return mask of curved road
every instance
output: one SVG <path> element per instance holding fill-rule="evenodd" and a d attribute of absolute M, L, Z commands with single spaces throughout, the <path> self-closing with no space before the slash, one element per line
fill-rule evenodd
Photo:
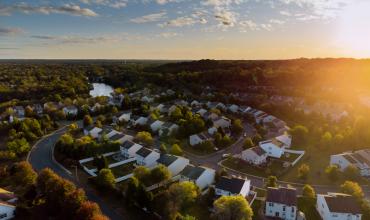
<path fill-rule="evenodd" d="M 84 189 L 89 200 L 95 202 L 99 205 L 102 210 L 102 212 L 112 220 L 116 220 L 123 219 L 114 209 L 106 204 L 100 197 L 96 195 L 94 190 L 89 186 L 87 184 L 83 184 L 76 179 L 74 175 L 71 175 L 71 173 L 56 162 L 55 161 L 53 155 L 53 149 L 60 136 L 64 134 L 67 130 L 67 127 L 64 127 L 51 134 L 44 137 L 35 144 L 27 158 L 28 162 L 32 165 L 34 169 L 38 172 L 45 168 L 49 168 L 51 169 L 60 176 L 72 182 L 77 186 Z"/>

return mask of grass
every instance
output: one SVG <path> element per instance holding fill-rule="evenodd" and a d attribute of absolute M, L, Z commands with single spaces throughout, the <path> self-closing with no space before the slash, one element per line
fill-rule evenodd
<path fill-rule="evenodd" d="M 253 175 L 257 176 L 266 177 L 268 176 L 265 171 L 264 169 L 255 167 L 240 159 L 236 158 L 230 158 L 222 162 L 222 165 L 232 169 L 237 170 L 244 173 Z"/>
<path fill-rule="evenodd" d="M 202 203 L 200 200 L 199 202 L 195 203 L 190 207 L 187 209 L 185 213 L 181 213 L 184 215 L 188 215 L 193 216 L 197 219 L 210 219 L 210 213 L 209 213 L 207 205 Z"/>
<path fill-rule="evenodd" d="M 319 219 L 317 220 L 321 219 L 321 218 L 315 207 L 315 205 L 316 199 L 309 199 L 301 197 L 299 197 L 298 200 L 298 209 L 304 213 L 306 218 L 306 219 L 310 219 L 314 220 Z"/>
<path fill-rule="evenodd" d="M 134 168 L 134 162 L 129 162 L 131 163 L 127 163 L 113 168 L 109 168 L 111 169 L 113 173 L 116 178 L 119 177 L 125 176 L 131 173 L 132 173 L 132 172 Z"/>
<path fill-rule="evenodd" d="M 253 218 L 251 219 L 256 220 L 264 220 L 260 217 L 259 213 L 259 210 L 264 207 L 262 207 L 263 205 L 263 201 L 259 200 L 254 200 L 254 201 L 251 207 L 253 211 Z"/>
<path fill-rule="evenodd" d="M 265 197 L 266 196 L 266 192 L 268 192 L 264 189 L 262 188 L 254 188 L 253 191 L 255 191 L 257 193 L 257 197 Z"/>

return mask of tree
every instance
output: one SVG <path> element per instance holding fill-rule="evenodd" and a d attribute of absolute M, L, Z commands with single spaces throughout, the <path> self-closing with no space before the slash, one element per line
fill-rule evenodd
<path fill-rule="evenodd" d="M 182 156 L 183 154 L 183 152 L 181 148 L 178 144 L 173 144 L 171 150 L 171 154 L 179 156 Z"/>
<path fill-rule="evenodd" d="M 251 138 L 249 137 L 244 140 L 243 149 L 248 149 L 253 147 L 254 145 L 254 144 Z"/>
<path fill-rule="evenodd" d="M 253 143 L 260 143 L 258 142 L 262 141 L 262 136 L 261 135 L 257 133 L 253 138 L 253 140 L 252 138 Z"/>
<path fill-rule="evenodd" d="M 310 171 L 310 169 L 309 165 L 305 164 L 302 164 L 298 169 L 298 178 L 299 178 L 303 180 L 307 179 L 308 175 Z"/>
<path fill-rule="evenodd" d="M 105 156 L 101 155 L 102 156 L 98 156 L 94 157 L 93 162 L 93 164 L 97 169 L 99 172 L 101 169 L 108 168 L 108 162 Z"/>
<path fill-rule="evenodd" d="M 188 206 L 194 202 L 199 195 L 199 189 L 193 182 L 185 181 L 183 182 L 172 184 L 169 188 L 169 193 L 171 197 L 170 197 L 175 207 L 177 207 L 177 210 L 181 209 Z"/>
<path fill-rule="evenodd" d="M 341 186 L 341 192 L 347 194 L 351 195 L 357 198 L 358 199 L 362 199 L 364 197 L 364 193 L 361 187 L 357 182 L 349 181 L 345 181 Z"/>
<path fill-rule="evenodd" d="M 170 179 L 171 175 L 171 174 L 167 167 L 163 165 L 159 165 L 150 171 L 150 178 L 153 182 L 158 183 Z"/>
<path fill-rule="evenodd" d="M 306 198 L 315 198 L 316 194 L 315 196 L 315 192 L 313 188 L 313 187 L 307 184 L 305 185 L 304 186 L 302 190 L 302 196 Z"/>
<path fill-rule="evenodd" d="M 83 124 L 85 128 L 86 127 L 89 126 L 93 124 L 93 120 L 90 115 L 85 115 L 83 120 Z"/>
<path fill-rule="evenodd" d="M 166 154 L 167 152 L 167 148 L 165 144 L 163 142 L 160 146 L 160 151 L 162 154 Z"/>
<path fill-rule="evenodd" d="M 266 181 L 266 187 L 275 187 L 279 186 L 277 184 L 277 177 L 275 176 L 269 176 Z"/>
<path fill-rule="evenodd" d="M 292 136 L 292 139 L 296 141 L 300 144 L 304 143 L 306 137 L 308 133 L 308 129 L 305 126 L 301 125 L 297 125 L 294 127 L 289 131 Z"/>
<path fill-rule="evenodd" d="M 103 215 L 101 210 L 99 206 L 95 203 L 90 201 L 84 201 L 81 205 L 77 211 L 76 215 L 76 219 L 79 220 L 88 220 L 97 219 L 104 220 L 108 220 L 108 218 Z"/>
<path fill-rule="evenodd" d="M 214 203 L 215 213 L 214 215 L 216 219 L 225 220 L 223 219 L 242 220 L 251 220 L 253 215 L 253 212 L 251 208 L 245 198 L 240 195 L 236 195 L 238 196 L 223 196 L 217 199 Z"/>
<path fill-rule="evenodd" d="M 178 107 L 176 107 L 170 114 L 170 116 L 172 120 L 176 121 L 182 118 L 183 116 L 183 115 L 180 108 Z"/>
<path fill-rule="evenodd" d="M 150 179 L 149 180 L 150 176 L 150 172 L 151 173 L 150 169 L 144 166 L 138 166 L 134 169 L 133 173 L 134 177 L 138 179 L 140 181 L 146 185 L 146 184 Z"/>
<path fill-rule="evenodd" d="M 111 170 L 109 169 L 103 168 L 105 169 L 101 169 L 98 174 L 96 180 L 98 185 L 103 188 L 112 189 L 115 187 L 115 178 Z"/>
<path fill-rule="evenodd" d="M 35 171 L 33 170 L 32 166 L 28 162 L 22 161 L 23 162 L 16 163 L 14 166 L 14 168 L 12 174 L 12 178 L 13 180 L 16 184 L 21 186 L 26 187 L 33 185 L 36 181 L 37 175 Z"/>
<path fill-rule="evenodd" d="M 23 155 L 29 152 L 30 151 L 30 147 L 29 144 L 25 138 L 20 138 L 22 139 L 16 139 L 7 143 L 7 146 L 8 150 L 18 155 Z"/>
<path fill-rule="evenodd" d="M 349 180 L 353 180 L 351 181 L 358 179 L 360 177 L 360 173 L 359 169 L 355 166 L 351 164 L 352 165 L 347 166 L 344 170 L 344 176 Z"/>
<path fill-rule="evenodd" d="M 325 172 L 328 176 L 329 179 L 334 182 L 338 180 L 340 172 L 338 166 L 334 165 L 329 165 L 325 170 Z"/>
<path fill-rule="evenodd" d="M 138 132 L 135 138 L 140 142 L 142 142 L 148 145 L 153 144 L 154 141 L 152 136 L 149 132 L 145 131 L 140 131 L 142 132 Z"/>
<path fill-rule="evenodd" d="M 125 197 L 127 200 L 128 204 L 132 204 L 135 203 L 139 205 L 141 207 L 149 207 L 151 202 L 153 199 L 153 195 L 151 192 L 147 192 L 146 189 L 140 181 L 135 177 L 131 177 L 131 178 L 128 183 L 127 186 L 125 193 Z"/>
<path fill-rule="evenodd" d="M 326 148 L 331 144 L 333 137 L 332 139 L 332 135 L 331 133 L 327 131 L 327 132 L 324 133 L 321 137 L 320 142 L 320 146 L 322 147 L 326 147 Z"/>
<path fill-rule="evenodd" d="M 243 122 L 239 119 L 237 119 L 233 121 L 232 126 L 232 131 L 236 134 L 238 135 L 241 134 L 241 133 L 244 129 L 242 123 Z"/>

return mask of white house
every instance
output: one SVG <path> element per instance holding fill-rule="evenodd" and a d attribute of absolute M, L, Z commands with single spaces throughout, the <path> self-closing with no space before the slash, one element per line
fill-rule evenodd
<path fill-rule="evenodd" d="M 16 206 L 13 205 L 9 203 L 0 201 L 0 219 L 3 220 L 7 220 L 12 219 L 16 216 L 15 215 Z"/>
<path fill-rule="evenodd" d="M 168 169 L 171 173 L 172 177 L 178 175 L 189 163 L 189 159 L 183 157 L 167 154 L 162 154 L 158 160 L 157 159 L 157 163 L 161 164 L 167 167 Z"/>
<path fill-rule="evenodd" d="M 240 195 L 244 197 L 248 196 L 250 192 L 250 182 L 251 181 L 246 178 L 245 179 L 234 177 L 226 177 L 224 176 L 219 179 L 215 185 L 215 194 L 218 196 L 229 196 Z"/>
<path fill-rule="evenodd" d="M 346 194 L 334 193 L 328 193 L 327 195 L 319 194 L 317 196 L 316 208 L 322 219 L 327 220 L 362 220 L 362 212 L 361 207 L 356 199 L 352 196 Z"/>
<path fill-rule="evenodd" d="M 298 211 L 297 208 L 297 194 L 296 189 L 292 188 L 287 188 L 283 187 L 277 188 L 272 187 L 268 187 L 267 192 L 265 207 L 265 216 L 269 217 L 273 217 L 286 220 L 296 220 Z"/>
<path fill-rule="evenodd" d="M 208 134 L 213 135 L 219 130 L 215 127 L 212 127 L 207 130 Z"/>
<path fill-rule="evenodd" d="M 361 175 L 364 176 L 370 176 L 370 149 L 363 149 L 358 151 L 350 152 L 346 152 L 341 154 L 331 155 L 330 158 L 330 164 L 332 165 L 336 165 L 341 169 L 339 170 L 344 171 L 347 167 L 351 165 L 359 169 Z"/>
<path fill-rule="evenodd" d="M 153 132 L 156 132 L 162 128 L 162 127 L 165 123 L 165 122 L 158 120 L 154 121 L 154 122 L 150 124 L 150 127 Z"/>
<path fill-rule="evenodd" d="M 35 105 L 31 105 L 33 106 L 31 107 L 34 113 L 38 115 L 41 115 L 43 112 L 43 107 L 39 104 L 33 104 Z"/>
<path fill-rule="evenodd" d="M 242 151 L 241 155 L 241 159 L 242 159 L 252 164 L 256 165 L 260 165 L 266 163 L 267 157 L 268 156 L 266 152 L 260 147 L 258 146 L 256 146 Z"/>
<path fill-rule="evenodd" d="M 90 126 L 89 126 L 84 129 L 84 133 L 85 135 L 89 135 L 93 138 L 99 138 L 99 134 L 101 133 L 102 129 L 98 127 Z"/>
<path fill-rule="evenodd" d="M 133 118 L 133 121 L 132 122 L 134 126 L 138 125 L 142 125 L 142 126 L 147 124 L 148 120 L 148 117 L 139 116 L 141 117 L 137 117 Z"/>
<path fill-rule="evenodd" d="M 154 98 L 149 96 L 143 96 L 141 99 L 142 102 L 150 103 L 154 101 Z"/>
<path fill-rule="evenodd" d="M 180 173 L 180 181 L 190 181 L 194 183 L 202 190 L 210 185 L 214 182 L 215 176 L 215 170 L 209 168 L 203 167 L 198 166 L 198 167 L 191 165 L 187 165 Z"/>
<path fill-rule="evenodd" d="M 199 106 L 202 104 L 196 100 L 193 100 L 190 104 L 192 107 Z"/>
<path fill-rule="evenodd" d="M 196 113 L 203 117 L 204 114 L 207 113 L 207 110 L 203 108 L 202 108 L 198 110 L 197 109 Z"/>
<path fill-rule="evenodd" d="M 179 126 L 176 124 L 169 122 L 165 122 L 161 127 L 159 131 L 159 135 L 171 135 L 178 130 Z"/>
<path fill-rule="evenodd" d="M 18 118 L 24 118 L 25 116 L 25 110 L 23 106 L 16 106 L 12 108 L 14 113 L 14 116 Z"/>
<path fill-rule="evenodd" d="M 175 105 L 182 106 L 188 106 L 189 104 L 187 101 L 183 100 L 175 100 L 174 104 L 175 102 Z"/>
<path fill-rule="evenodd" d="M 211 112 L 207 112 L 202 115 L 203 119 L 208 120 L 215 120 L 219 118 L 219 116 L 215 113 Z"/>
<path fill-rule="evenodd" d="M 259 146 L 266 152 L 268 156 L 276 158 L 279 158 L 284 154 L 285 144 L 274 138 L 272 139 L 259 142 Z"/>
<path fill-rule="evenodd" d="M 164 112 L 165 106 L 165 105 L 161 103 L 152 108 L 153 110 L 157 110 L 162 113 Z"/>
<path fill-rule="evenodd" d="M 232 105 L 228 105 L 227 108 L 230 112 L 235 113 L 237 113 L 239 109 L 239 106 L 234 104 L 230 104 Z"/>
<path fill-rule="evenodd" d="M 104 136 L 109 139 L 113 136 L 117 134 L 120 134 L 120 132 L 114 129 L 108 128 L 107 129 L 103 129 L 101 132 L 100 131 L 98 135 L 101 137 Z"/>
<path fill-rule="evenodd" d="M 135 138 L 134 137 L 130 135 L 126 135 L 122 133 L 117 133 L 119 134 L 116 134 L 111 137 L 110 136 L 110 141 L 114 142 L 118 142 L 118 143 L 122 144 L 126 141 L 131 141 Z"/>
<path fill-rule="evenodd" d="M 203 142 L 207 141 L 211 141 L 213 140 L 212 136 L 207 133 L 208 132 L 203 132 L 203 133 L 191 135 L 189 138 L 189 142 L 191 146 L 192 146 L 203 143 Z"/>
<path fill-rule="evenodd" d="M 240 106 L 239 108 L 239 112 L 242 114 L 247 114 L 248 112 L 251 108 L 247 106 Z"/>
<path fill-rule="evenodd" d="M 135 143 L 131 141 L 128 140 L 124 142 L 120 147 L 121 154 L 126 158 L 136 157 L 135 156 L 137 151 L 141 149 L 143 146 L 139 144 Z"/>
<path fill-rule="evenodd" d="M 118 118 L 119 121 L 123 121 L 128 122 L 131 118 L 131 113 L 132 115 L 131 111 L 126 111 L 122 113 Z"/>
<path fill-rule="evenodd" d="M 222 128 L 227 128 L 231 126 L 231 120 L 223 116 L 213 120 L 213 126 L 217 128 L 221 127 Z"/>
<path fill-rule="evenodd" d="M 291 146 L 292 140 L 292 136 L 286 133 L 283 134 L 276 137 L 274 138 L 278 141 L 284 144 L 284 148 L 290 148 Z"/>
<path fill-rule="evenodd" d="M 67 106 L 63 108 L 63 111 L 66 116 L 76 116 L 78 113 L 78 108 L 76 106 L 70 105 L 72 106 Z"/>
<path fill-rule="evenodd" d="M 150 168 L 155 166 L 157 165 L 157 161 L 160 157 L 160 154 L 157 152 L 144 147 L 143 147 L 137 151 L 135 155 L 136 161 L 137 164 L 141 166 L 145 166 Z"/>

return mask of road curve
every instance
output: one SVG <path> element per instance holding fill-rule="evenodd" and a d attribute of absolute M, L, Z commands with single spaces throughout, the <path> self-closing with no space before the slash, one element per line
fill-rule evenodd
<path fill-rule="evenodd" d="M 38 172 L 45 168 L 49 168 L 53 170 L 57 174 L 62 177 L 72 182 L 77 186 L 84 189 L 89 200 L 95 202 L 99 205 L 102 210 L 102 212 L 112 220 L 116 220 L 123 219 L 113 208 L 109 206 L 101 199 L 95 193 L 88 185 L 84 185 L 76 180 L 75 176 L 70 174 L 70 172 L 64 168 L 55 161 L 53 157 L 53 149 L 60 136 L 63 135 L 67 130 L 67 126 L 60 129 L 49 135 L 45 136 L 34 145 L 28 157 L 27 156 L 27 161 L 32 165 L 34 169 Z"/>

